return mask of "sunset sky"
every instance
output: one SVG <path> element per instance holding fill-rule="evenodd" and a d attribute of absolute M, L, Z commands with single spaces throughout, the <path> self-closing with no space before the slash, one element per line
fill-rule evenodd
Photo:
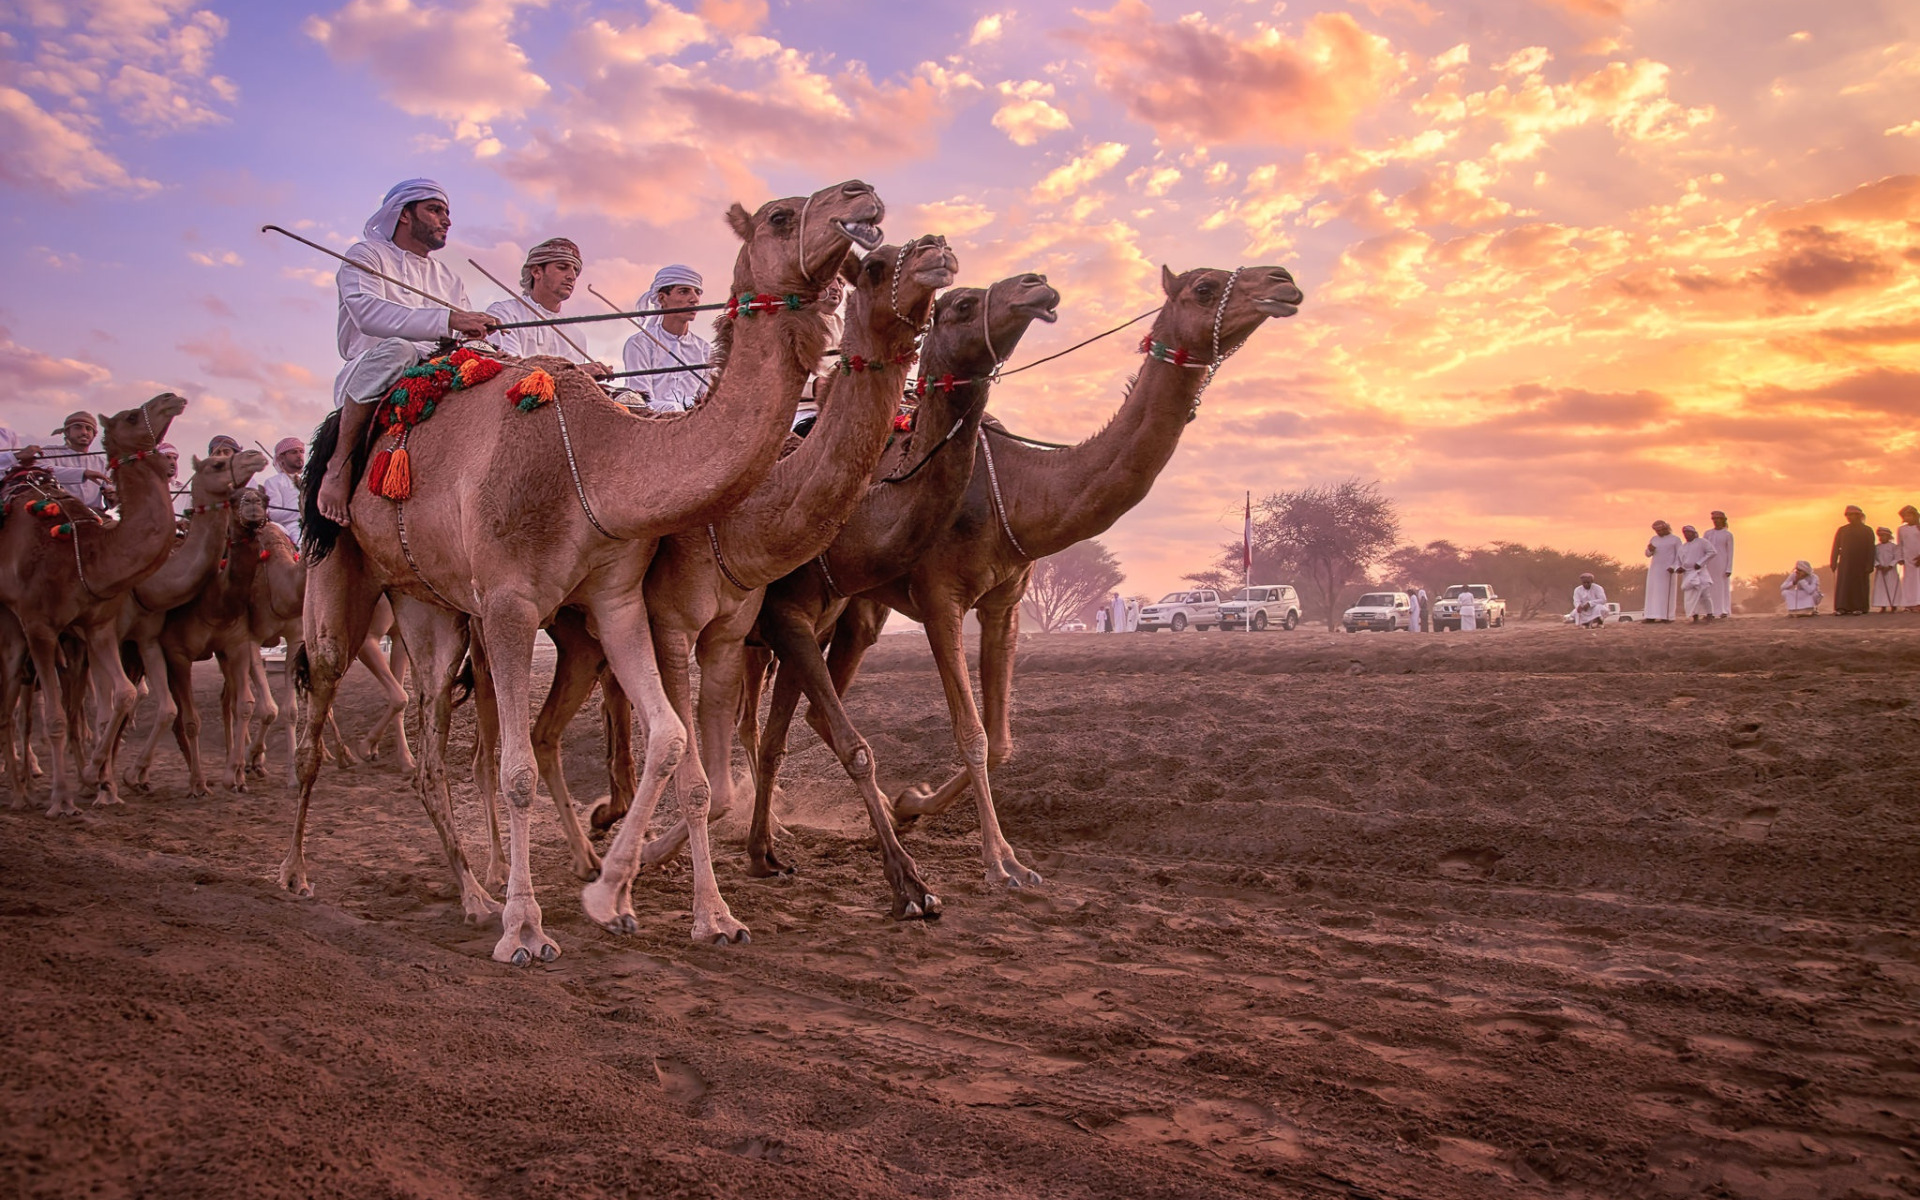
<path fill-rule="evenodd" d="M 168 388 L 192 401 L 172 440 L 197 450 L 222 430 L 265 442 L 309 430 L 328 408 L 336 359 L 332 264 L 258 228 L 272 220 L 344 249 L 396 179 L 431 175 L 453 194 L 455 263 L 480 306 L 500 297 L 465 259 L 510 277 L 529 243 L 565 234 L 586 251 L 585 281 L 627 303 L 664 261 L 687 261 L 722 286 L 737 246 L 720 213 L 858 175 L 889 202 L 889 239 L 944 232 L 959 252 L 964 284 L 1043 270 L 1063 295 L 1061 324 L 1031 332 L 1016 365 L 1154 305 L 1160 266 L 1287 265 L 1308 295 L 1298 318 L 1268 323 L 1222 373 L 1150 498 L 1106 535 L 1136 591 L 1160 594 L 1237 534 L 1243 492 L 1375 477 L 1401 505 L 1406 540 L 1526 540 L 1638 560 L 1652 517 L 1705 525 L 1709 508 L 1731 513 L 1744 575 L 1821 559 L 1846 502 L 1887 525 L 1920 488 L 1920 5 L 1892 0 L 1312 0 L 1296 3 L 913 4 L 561 0 L 0 0 L 0 259 L 14 288 L 0 303 L 0 424 L 43 436 L 72 408 L 115 411 Z M 1119 337 L 1004 383 L 992 408 L 1018 431 L 1073 441 L 1099 428 L 1139 360 Z M 623 330 L 589 326 L 588 347 L 614 359 Z"/>

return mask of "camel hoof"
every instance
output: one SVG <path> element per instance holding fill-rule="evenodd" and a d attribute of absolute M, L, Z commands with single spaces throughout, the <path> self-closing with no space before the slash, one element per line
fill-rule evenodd
<path fill-rule="evenodd" d="M 96 794 L 93 803 L 93 807 L 98 808 L 120 805 L 125 803 L 118 795 L 103 789 Z"/>
<path fill-rule="evenodd" d="M 545 963 L 551 963 L 559 957 L 559 949 L 554 943 L 548 942 L 541 946 L 539 952 L 539 959 Z"/>
<path fill-rule="evenodd" d="M 612 828 L 627 812 L 624 807 L 616 811 L 611 799 L 599 801 L 591 810 L 588 818 L 591 828 L 597 832 L 604 832 Z"/>
<path fill-rule="evenodd" d="M 519 967 L 527 966 L 531 960 L 531 955 L 524 946 L 514 950 L 510 960 L 512 965 Z"/>
<path fill-rule="evenodd" d="M 913 902 L 908 902 L 905 907 L 902 914 L 903 919 L 914 919 L 919 918 L 923 915 L 923 911 L 919 905 Z"/>
<path fill-rule="evenodd" d="M 46 811 L 46 815 L 51 818 L 72 817 L 78 817 L 80 814 L 78 809 L 69 798 L 53 802 Z"/>

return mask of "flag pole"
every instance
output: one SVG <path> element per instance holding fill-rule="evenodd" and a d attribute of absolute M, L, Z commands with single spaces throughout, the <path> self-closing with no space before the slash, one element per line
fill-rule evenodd
<path fill-rule="evenodd" d="M 1252 561 L 1250 488 L 1246 494 L 1245 518 L 1243 528 L 1243 565 L 1245 605 L 1243 612 L 1246 619 L 1246 628 L 1249 633 L 1253 632 L 1251 585 L 1251 569 Z"/>

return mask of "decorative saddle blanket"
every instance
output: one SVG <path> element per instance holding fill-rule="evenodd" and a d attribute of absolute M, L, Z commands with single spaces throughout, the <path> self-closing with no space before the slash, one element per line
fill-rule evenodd
<path fill-rule="evenodd" d="M 411 463 L 405 444 L 412 429 L 432 416 L 449 394 L 476 386 L 497 377 L 507 365 L 469 349 L 463 348 L 406 369 L 375 412 L 375 422 L 392 444 L 377 450 L 366 471 L 367 490 L 373 494 L 398 501 L 411 497 Z M 554 382 L 546 370 L 535 368 L 508 389 L 507 397 L 523 413 L 553 400 Z"/>
<path fill-rule="evenodd" d="M 0 478 L 0 522 L 11 516 L 17 504 L 23 505 L 28 515 L 54 521 L 47 532 L 55 539 L 72 538 L 74 520 L 98 522 L 100 518 L 82 502 L 64 490 L 51 471 L 41 466 L 15 466 Z"/>

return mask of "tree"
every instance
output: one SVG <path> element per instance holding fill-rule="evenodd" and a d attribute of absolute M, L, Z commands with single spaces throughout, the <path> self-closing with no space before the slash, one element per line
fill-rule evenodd
<path fill-rule="evenodd" d="M 1335 485 L 1312 486 L 1268 495 L 1256 503 L 1253 530 L 1253 550 L 1256 563 L 1291 564 L 1303 594 L 1315 600 L 1329 630 L 1337 624 L 1340 614 L 1339 601 L 1347 584 L 1365 577 L 1366 570 L 1391 548 L 1400 530 L 1394 503 L 1380 492 L 1378 481 L 1366 483 L 1351 479 Z M 1241 549 L 1236 545 L 1230 551 L 1237 562 Z"/>
<path fill-rule="evenodd" d="M 1115 590 L 1125 577 L 1118 561 L 1096 538 L 1078 543 L 1035 563 L 1025 602 L 1044 631 L 1051 632 L 1070 619 L 1085 616 L 1089 607 Z"/>
<path fill-rule="evenodd" d="M 1761 575 L 1749 578 L 1735 578 L 1732 599 L 1735 610 L 1742 613 L 1771 613 L 1783 611 L 1784 601 L 1780 589 L 1787 577 L 1787 573 L 1781 572 Z"/>

